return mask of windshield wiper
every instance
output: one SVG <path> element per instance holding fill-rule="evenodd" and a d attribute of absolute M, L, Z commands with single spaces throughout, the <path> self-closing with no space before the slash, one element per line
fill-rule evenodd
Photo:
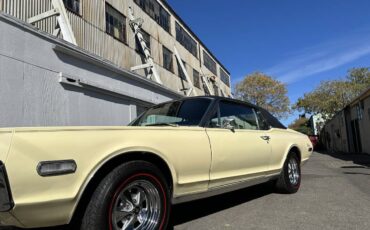
<path fill-rule="evenodd" d="M 165 126 L 178 127 L 179 125 L 178 124 L 170 123 L 156 123 L 152 124 L 148 124 L 144 126 Z"/>

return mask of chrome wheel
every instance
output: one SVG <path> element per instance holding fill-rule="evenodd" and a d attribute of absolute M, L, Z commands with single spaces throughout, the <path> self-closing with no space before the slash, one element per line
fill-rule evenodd
<path fill-rule="evenodd" d="M 288 163 L 288 174 L 290 182 L 293 185 L 297 185 L 299 182 L 300 176 L 299 167 L 296 159 L 295 158 L 291 158 Z"/>
<path fill-rule="evenodd" d="M 150 230 L 157 228 L 160 221 L 161 211 L 161 200 L 160 195 L 156 187 L 151 182 L 144 180 L 137 180 L 130 183 L 122 189 L 114 199 L 111 212 L 112 229 L 117 230 L 137 230 L 141 229 Z"/>

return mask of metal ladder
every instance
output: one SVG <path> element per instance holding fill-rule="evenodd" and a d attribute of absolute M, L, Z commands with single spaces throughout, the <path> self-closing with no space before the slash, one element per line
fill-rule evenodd
<path fill-rule="evenodd" d="M 214 95 L 214 93 L 210 85 L 208 84 L 210 84 L 209 79 L 204 73 L 202 70 L 203 69 L 200 69 L 200 73 L 203 87 L 205 91 L 205 94 L 208 95 Z"/>
<path fill-rule="evenodd" d="M 152 57 L 149 49 L 146 44 L 146 42 L 141 32 L 141 27 L 144 21 L 141 18 L 135 19 L 132 7 L 129 7 L 129 12 L 128 14 L 130 22 L 129 23 L 132 29 L 140 44 L 145 56 L 145 64 L 140 65 L 132 67 L 131 66 L 131 71 L 136 71 L 142 69 L 147 69 L 148 71 L 147 78 L 155 81 L 160 84 L 163 84 L 156 69 L 154 61 Z"/>
<path fill-rule="evenodd" d="M 194 86 L 189 76 L 183 63 L 180 55 L 176 47 L 177 46 L 174 46 L 174 50 L 175 56 L 177 60 L 179 65 L 180 65 L 181 70 L 185 76 L 189 86 L 189 88 L 183 90 L 187 91 L 186 94 L 186 96 L 191 96 L 192 93 L 195 96 L 197 96 L 197 94 L 195 90 L 194 91 Z"/>
<path fill-rule="evenodd" d="M 63 36 L 63 39 L 75 45 L 77 45 L 77 43 L 70 23 L 64 4 L 62 0 L 52 0 L 52 5 L 53 9 L 35 16 L 28 19 L 27 22 L 31 24 L 35 24 L 37 22 L 45 19 L 51 17 L 56 16 L 58 24 L 53 33 L 54 36 L 58 36 L 61 32 Z"/>

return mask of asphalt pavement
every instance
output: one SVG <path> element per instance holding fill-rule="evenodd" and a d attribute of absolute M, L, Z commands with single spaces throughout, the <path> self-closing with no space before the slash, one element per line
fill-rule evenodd
<path fill-rule="evenodd" d="M 314 153 L 310 160 L 302 169 L 302 185 L 298 193 L 291 195 L 277 194 L 269 184 L 256 186 L 251 188 L 197 202 L 176 206 L 174 212 L 174 230 L 202 229 L 206 230 L 231 229 L 277 229 L 281 230 L 292 229 L 336 229 L 370 229 L 370 156 L 364 155 L 322 154 Z"/>
<path fill-rule="evenodd" d="M 279 230 L 294 229 L 336 229 L 370 229 L 370 155 L 326 154 L 314 153 L 310 160 L 302 169 L 302 185 L 298 193 L 292 195 L 276 194 L 271 183 L 260 185 L 234 192 L 206 199 L 178 205 L 173 207 L 171 229 L 178 230 L 194 230 L 249 229 L 275 229 Z M 46 230 L 59 230 L 59 227 Z M 11 230 L 8 228 L 0 228 L 0 230 Z"/>

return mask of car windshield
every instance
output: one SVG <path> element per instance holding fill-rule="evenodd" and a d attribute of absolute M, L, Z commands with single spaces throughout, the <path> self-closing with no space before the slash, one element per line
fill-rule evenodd
<path fill-rule="evenodd" d="M 199 98 L 195 99 L 189 99 L 181 101 L 176 101 L 159 105 L 151 108 L 144 113 L 135 121 L 130 125 L 135 126 L 198 126 L 200 123 L 207 109 L 210 104 L 211 100 L 206 98 Z"/>

